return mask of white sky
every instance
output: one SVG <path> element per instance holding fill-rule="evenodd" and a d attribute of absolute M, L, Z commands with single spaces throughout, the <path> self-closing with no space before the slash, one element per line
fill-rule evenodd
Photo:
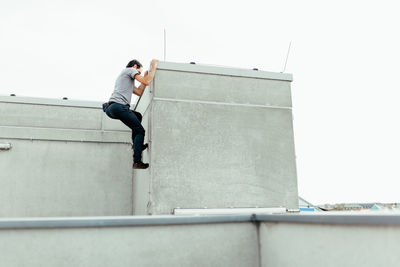
<path fill-rule="evenodd" d="M 308 0 L 250 1 L 215 0 L 189 1 L 169 0 L 125 1 L 121 0 L 105 1 L 56 1 L 12 1 L 0 0 L 0 95 L 14 94 L 26 96 L 106 101 L 111 93 L 116 77 L 130 59 L 138 58 L 146 67 L 152 58 L 163 59 L 163 28 L 167 29 L 167 61 L 190 62 L 248 68 L 279 72 L 283 70 L 288 46 L 292 40 L 292 47 L 286 70 L 294 75 L 292 89 L 299 195 L 314 204 L 350 202 L 400 202 L 399 181 L 400 177 L 399 156 L 400 152 L 399 101 L 399 87 L 397 77 L 400 59 L 399 16 L 396 1 L 334 1 Z"/>

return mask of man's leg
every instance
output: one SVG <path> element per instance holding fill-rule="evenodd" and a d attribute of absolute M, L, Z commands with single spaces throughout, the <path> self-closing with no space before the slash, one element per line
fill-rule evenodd
<path fill-rule="evenodd" d="M 134 114 L 141 124 L 142 120 L 142 117 L 140 113 L 130 110 L 130 112 L 134 113 Z M 134 148 L 134 141 L 136 136 L 136 132 L 132 130 L 132 148 Z"/>
<path fill-rule="evenodd" d="M 132 114 L 133 112 L 135 116 L 136 116 L 140 123 L 142 122 L 142 117 L 141 113 L 131 110 Z"/>
<path fill-rule="evenodd" d="M 139 120 L 137 118 L 129 109 L 127 106 L 128 111 L 121 114 L 120 120 L 125 124 L 132 129 L 132 140 L 134 147 L 134 154 L 133 159 L 135 163 L 138 163 L 142 161 L 142 154 L 144 139 L 145 131 Z"/>
<path fill-rule="evenodd" d="M 142 117 L 141 113 L 131 110 L 132 113 L 136 116 L 140 123 L 142 122 Z M 134 131 L 132 131 L 132 149 L 134 149 L 134 141 L 136 136 L 136 132 Z M 142 150 L 145 150 L 148 146 L 148 144 L 147 143 L 142 146 Z"/>
<path fill-rule="evenodd" d="M 126 106 L 116 103 L 109 107 L 111 113 L 118 119 L 119 119 L 132 130 L 132 135 L 134 147 L 134 155 L 133 157 L 134 163 L 141 163 L 141 161 L 143 146 L 145 131 L 140 122 L 133 112 Z"/>

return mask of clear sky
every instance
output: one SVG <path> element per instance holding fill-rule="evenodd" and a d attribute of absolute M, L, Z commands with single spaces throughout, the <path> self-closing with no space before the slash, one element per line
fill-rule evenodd
<path fill-rule="evenodd" d="M 10 1 L 0 0 L 0 95 L 16 94 L 26 96 L 106 101 L 112 91 L 116 76 L 130 59 L 137 58 L 147 66 L 152 58 L 163 59 L 163 30 L 167 31 L 167 61 L 190 62 L 246 68 L 256 67 L 265 71 L 282 72 L 288 47 L 291 40 L 291 49 L 286 71 L 294 75 L 292 89 L 299 192 L 300 196 L 315 204 L 350 202 L 400 202 L 399 184 L 400 170 L 399 84 L 397 78 L 400 59 L 399 15 L 397 1 L 345 1 L 297 0 L 263 1 L 204 0 L 200 1 L 168 0 L 126 1 L 122 0 L 104 1 L 64 0 Z"/>

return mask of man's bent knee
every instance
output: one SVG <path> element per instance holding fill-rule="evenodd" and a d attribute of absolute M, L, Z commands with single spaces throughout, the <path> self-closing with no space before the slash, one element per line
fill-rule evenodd
<path fill-rule="evenodd" d="M 139 121 L 142 122 L 142 117 L 141 113 L 134 111 L 132 111 Z"/>
<path fill-rule="evenodd" d="M 142 127 L 143 128 L 139 129 L 138 134 L 142 134 L 145 135 L 145 129 Z"/>
<path fill-rule="evenodd" d="M 145 129 L 140 125 L 142 127 L 137 127 L 133 129 L 132 128 L 132 132 L 136 135 L 143 135 L 144 137 L 145 133 Z"/>

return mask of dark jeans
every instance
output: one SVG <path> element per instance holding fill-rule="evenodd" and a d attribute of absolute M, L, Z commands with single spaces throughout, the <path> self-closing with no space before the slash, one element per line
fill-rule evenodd
<path fill-rule="evenodd" d="M 141 162 L 143 147 L 145 131 L 141 123 L 141 118 L 142 120 L 141 114 L 136 112 L 134 113 L 128 106 L 117 103 L 112 103 L 105 111 L 108 116 L 113 119 L 119 119 L 132 130 L 132 141 L 134 148 L 134 153 L 133 158 L 134 162 Z"/>

